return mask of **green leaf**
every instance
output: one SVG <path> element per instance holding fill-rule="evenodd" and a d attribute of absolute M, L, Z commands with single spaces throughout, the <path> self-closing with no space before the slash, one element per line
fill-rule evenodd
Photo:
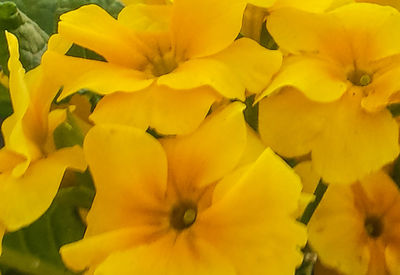
<path fill-rule="evenodd" d="M 6 118 L 10 115 L 11 115 L 13 111 L 12 107 L 9 93 L 7 88 L 0 84 L 0 121 L 4 120 Z"/>
<path fill-rule="evenodd" d="M 246 106 L 246 109 L 244 110 L 244 114 L 246 122 L 256 131 L 258 130 L 258 108 L 259 104 L 257 103 L 255 106 L 254 103 L 255 95 L 251 95 L 253 96 L 247 97 L 245 102 Z"/>
<path fill-rule="evenodd" d="M 109 12 L 112 16 L 116 17 L 120 11 L 123 7 L 123 4 L 118 0 L 14 0 L 20 10 L 22 11 L 39 25 L 43 30 L 49 34 L 55 33 L 57 29 L 57 23 L 60 15 L 65 12 L 70 11 L 79 7 L 86 4 L 96 4 L 102 7 Z"/>
<path fill-rule="evenodd" d="M 40 64 L 41 57 L 47 47 L 48 36 L 39 26 L 16 7 L 15 3 L 8 1 L 0 2 L 0 28 L 1 32 L 0 37 L 0 64 L 6 73 L 8 73 L 7 63 L 9 56 L 8 49 L 5 37 L 4 30 L 8 30 L 18 38 L 19 42 L 20 60 L 26 70 L 31 70 Z"/>
<path fill-rule="evenodd" d="M 53 134 L 55 145 L 57 149 L 74 146 L 75 145 L 83 145 L 84 135 L 77 122 L 74 116 L 67 110 L 67 120 L 61 124 L 55 129 Z"/>
<path fill-rule="evenodd" d="M 3 243 L 3 253 L 0 259 L 0 265 L 3 271 L 7 271 L 2 275 L 15 274 L 15 271 L 22 272 L 34 275 L 73 275 L 74 273 L 66 269 L 62 262 L 59 252 L 59 248 L 64 244 L 76 241 L 82 238 L 85 230 L 85 226 L 78 212 L 78 208 L 89 208 L 93 199 L 94 195 L 90 174 L 87 172 L 83 174 L 75 173 L 74 181 L 79 183 L 79 185 L 65 188 L 61 188 L 48 211 L 44 215 L 31 225 L 25 228 L 15 232 L 6 234 Z"/>

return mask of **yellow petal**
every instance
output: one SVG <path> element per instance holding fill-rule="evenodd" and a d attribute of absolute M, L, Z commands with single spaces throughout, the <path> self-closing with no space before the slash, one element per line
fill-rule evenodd
<path fill-rule="evenodd" d="M 312 159 L 315 169 L 323 178 L 327 183 L 350 183 L 362 178 L 366 175 L 381 168 L 383 165 L 387 164 L 395 159 L 399 152 L 398 138 L 399 134 L 397 123 L 392 117 L 389 111 L 385 109 L 376 113 L 366 113 L 359 105 L 359 101 L 352 99 L 350 94 L 326 109 L 329 113 L 329 122 L 325 126 L 319 137 L 315 139 L 312 152 Z"/>
<path fill-rule="evenodd" d="M 273 76 L 279 69 L 282 63 L 282 54 L 278 51 L 272 51 L 264 48 L 254 41 L 246 38 L 236 40 L 230 47 L 211 57 L 218 60 L 220 60 L 231 68 L 250 93 L 258 93 L 267 86 Z"/>
<path fill-rule="evenodd" d="M 251 4 L 256 6 L 268 8 L 272 6 L 278 1 L 280 0 L 248 0 L 247 2 Z"/>
<path fill-rule="evenodd" d="M 280 9 L 274 12 L 269 16 L 267 24 L 268 29 L 281 48 L 293 53 L 317 53 L 326 55 L 341 63 L 345 66 L 351 66 L 355 60 L 359 66 L 365 66 L 368 61 L 380 59 L 400 52 L 400 34 L 396 31 L 400 26 L 400 13 L 396 10 L 390 7 L 385 7 L 371 4 L 361 3 L 346 5 L 329 13 L 323 14 L 313 14 L 294 9 Z"/>
<path fill-rule="evenodd" d="M 246 128 L 242 112 L 244 107 L 242 103 L 232 103 L 221 111 L 210 115 L 196 131 L 189 135 L 172 138 L 165 138 L 161 140 L 163 146 L 167 154 L 169 167 L 169 179 L 184 190 L 188 184 L 200 186 L 210 184 L 219 179 L 237 165 L 242 155 L 246 145 Z"/>
<path fill-rule="evenodd" d="M 83 153 L 80 147 L 76 146 L 77 147 L 65 148 L 54 153 L 45 158 L 32 162 L 22 177 L 16 178 L 9 173 L 1 174 L 0 179 L 2 183 L 0 186 L 0 192 L 1 196 L 0 203 L 0 219 L 9 231 L 14 231 L 29 224 L 38 218 L 47 210 L 56 194 L 65 170 L 68 167 L 82 171 L 86 169 Z"/>
<path fill-rule="evenodd" d="M 132 30 L 117 21 L 103 9 L 96 5 L 85 5 L 73 11 L 64 14 L 60 16 L 60 21 L 58 27 L 58 31 L 62 38 L 94 51 L 103 56 L 107 61 L 124 66 L 136 68 L 145 61 L 145 57 L 139 48 L 137 40 Z"/>
<path fill-rule="evenodd" d="M 156 129 L 160 134 L 175 134 L 182 135 L 191 133 L 197 128 L 205 118 L 211 106 L 220 96 L 207 86 L 189 90 L 176 90 L 163 86 L 156 85 L 150 88 L 151 104 L 151 109 L 150 113 L 151 121 L 150 123 L 151 127 Z M 138 116 L 141 114 L 135 114 Z"/>
<path fill-rule="evenodd" d="M 309 224 L 309 240 L 312 248 L 316 250 L 322 263 L 331 267 L 337 267 L 346 274 L 366 274 L 369 260 L 369 256 L 364 225 L 364 219 L 355 207 L 354 197 L 350 186 L 330 186 L 324 196 Z"/>
<path fill-rule="evenodd" d="M 398 60 L 395 58 L 390 58 L 386 67 L 382 69 L 383 73 L 379 71 L 374 74 L 372 83 L 364 88 L 365 89 L 367 96 L 363 98 L 361 104 L 367 111 L 371 112 L 375 112 L 380 110 L 390 104 L 399 102 L 397 95 L 400 89 L 400 85 L 398 81 L 396 81 L 396 76 L 400 74 L 400 67 L 392 64 L 397 64 Z M 391 68 L 387 71 L 386 68 Z"/>
<path fill-rule="evenodd" d="M 247 133 L 247 141 L 245 150 L 240 161 L 238 165 L 238 167 L 249 164 L 255 161 L 261 154 L 266 148 L 266 147 L 262 142 L 259 136 L 250 126 L 246 125 Z"/>
<path fill-rule="evenodd" d="M 166 189 L 167 173 L 167 162 L 165 154 L 160 144 L 153 137 L 141 130 L 127 126 L 113 125 L 97 125 L 88 132 L 84 142 L 85 155 L 92 173 L 98 196 L 102 195 L 102 199 L 96 199 L 88 218 L 89 231 L 93 234 L 119 228 L 128 223 L 140 222 L 140 219 L 133 218 L 139 205 L 156 205 L 162 197 Z M 126 218 L 130 211 L 133 219 Z M 127 214 L 124 218 L 118 219 L 123 213 Z M 98 207 L 104 211 L 92 210 Z M 115 219 L 111 212 L 115 211 Z M 110 217 L 106 218 L 109 211 Z M 110 222 L 111 217 L 114 221 Z"/>
<path fill-rule="evenodd" d="M 48 50 L 51 51 L 61 54 L 66 54 L 71 47 L 73 43 L 65 39 L 59 34 L 54 34 L 49 38 L 48 45 Z"/>
<path fill-rule="evenodd" d="M 296 54 L 307 53 L 317 53 L 321 52 L 325 53 L 325 46 L 322 41 L 327 41 L 336 42 L 341 46 L 345 41 L 336 41 L 337 38 L 332 36 L 337 34 L 338 22 L 332 22 L 332 19 L 327 15 L 314 14 L 291 8 L 286 8 L 284 9 L 279 9 L 273 12 L 268 16 L 267 25 L 268 30 L 281 49 Z M 330 47 L 334 48 L 336 44 L 331 43 Z M 338 47 L 340 52 L 344 51 Z"/>
<path fill-rule="evenodd" d="M 293 8 L 310 12 L 322 12 L 326 11 L 329 7 L 331 7 L 333 0 L 310 0 L 306 1 L 290 0 L 278 0 L 273 7 L 274 9 L 285 8 L 289 7 Z"/>
<path fill-rule="evenodd" d="M 160 85 L 165 85 L 174 89 L 191 89 L 203 86 L 210 86 L 223 96 L 230 99 L 236 99 L 244 100 L 245 96 L 245 86 L 242 82 L 228 65 L 214 58 L 205 58 L 201 59 L 193 59 L 181 64 L 177 69 L 170 73 L 160 77 L 157 82 Z"/>
<path fill-rule="evenodd" d="M 303 185 L 303 192 L 310 193 L 310 194 L 314 193 L 315 190 L 319 182 L 320 178 L 320 177 L 313 168 L 312 163 L 311 161 L 303 161 L 295 166 L 294 168 L 295 172 L 299 175 L 302 181 Z"/>
<path fill-rule="evenodd" d="M 288 57 L 283 64 L 282 69 L 274 79 L 270 85 L 257 99 L 260 99 L 271 94 L 282 87 L 289 86 L 296 88 L 302 92 L 310 99 L 314 101 L 325 102 L 333 101 L 338 99 L 347 91 L 347 83 L 346 76 L 342 67 L 332 61 L 317 58 L 300 56 Z"/>
<path fill-rule="evenodd" d="M 128 92 L 140 90 L 149 86 L 154 81 L 146 76 L 143 72 L 105 62 L 90 60 L 60 55 L 52 52 L 47 52 L 43 60 L 45 67 L 46 73 L 51 80 L 63 86 L 63 90 L 58 100 L 60 100 L 84 88 L 94 91 L 101 94 L 107 94 L 119 91 L 124 91 Z"/>
<path fill-rule="evenodd" d="M 297 201 L 300 195 L 301 185 L 299 178 L 289 166 L 269 149 L 267 148 L 254 164 L 250 165 L 248 169 L 236 183 L 218 201 L 214 201 L 213 205 L 200 215 L 198 221 L 195 226 L 199 236 L 203 236 L 219 250 L 224 252 L 236 266 L 237 273 L 260 274 L 264 272 L 275 274 L 293 274 L 297 265 L 301 263 L 302 256 L 297 249 L 306 243 L 306 232 L 304 226 L 296 222 L 290 215 L 297 207 Z M 214 192 L 218 192 L 219 184 Z"/>
<path fill-rule="evenodd" d="M 241 26 L 243 13 L 246 5 L 246 1 L 238 0 L 239 1 L 222 0 L 218 1 L 210 0 L 196 1 L 198 0 L 175 0 L 173 5 L 172 22 L 171 26 L 173 46 L 175 48 L 177 56 L 180 56 L 188 58 L 201 57 L 213 54 L 218 52 L 229 46 L 235 39 L 239 33 Z"/>
<path fill-rule="evenodd" d="M 324 110 L 324 104 L 315 103 L 309 100 L 301 93 L 293 89 L 286 89 L 278 93 L 266 98 L 260 102 L 259 111 L 259 132 L 264 143 L 269 146 L 278 153 L 286 157 L 294 157 L 304 155 L 308 153 L 312 150 L 315 139 L 321 131 L 327 120 Z"/>
<path fill-rule="evenodd" d="M 150 121 L 150 113 L 149 115 L 151 101 L 150 94 L 146 88 L 144 91 L 140 91 L 129 93 L 117 92 L 103 97 L 98 103 L 90 118 L 96 124 L 114 124 L 127 125 L 145 130 L 148 128 Z"/>
<path fill-rule="evenodd" d="M 145 31 L 149 32 L 154 31 L 165 31 L 169 29 L 170 22 L 171 18 L 171 6 L 167 5 L 148 5 L 139 4 L 135 5 L 132 5 L 123 9 L 118 16 L 118 22 L 128 27 L 133 30 L 138 31 Z"/>
<path fill-rule="evenodd" d="M 6 36 L 9 50 L 10 54 L 10 58 L 8 62 L 9 71 L 10 71 L 9 83 L 9 87 L 11 99 L 13 106 L 14 114 L 21 119 L 29 105 L 29 92 L 24 81 L 25 71 L 21 64 L 19 60 L 19 47 L 17 38 L 12 34 L 6 31 Z"/>
<path fill-rule="evenodd" d="M 4 173 L 11 170 L 17 165 L 21 163 L 25 160 L 24 156 L 23 156 L 12 151 L 4 147 L 0 149 L 0 173 Z"/>
<path fill-rule="evenodd" d="M 355 59 L 360 59 L 377 60 L 392 55 L 400 53 L 400 35 L 397 30 L 400 28 L 400 12 L 391 7 L 387 6 L 379 6 L 374 4 L 364 3 L 356 3 L 347 5 L 330 12 L 341 24 L 340 24 L 351 36 L 347 38 L 353 48 Z"/>
<path fill-rule="evenodd" d="M 90 237 L 86 237 L 79 241 L 62 246 L 60 250 L 60 253 L 65 264 L 73 270 L 80 271 L 89 267 L 98 265 L 100 263 L 110 254 L 116 251 L 129 248 L 134 245 L 138 245 L 149 232 L 148 228 L 126 228 Z"/>
<path fill-rule="evenodd" d="M 232 275 L 236 274 L 232 264 L 227 261 L 221 254 L 224 253 L 218 251 L 211 245 L 198 238 L 194 238 L 185 232 L 177 237 L 172 233 L 153 243 L 124 251 L 115 253 L 106 259 L 104 263 L 100 265 L 95 274 L 111 275 L 117 273 L 122 275 L 139 274 L 185 274 L 202 275 L 206 274 L 213 275 Z"/>

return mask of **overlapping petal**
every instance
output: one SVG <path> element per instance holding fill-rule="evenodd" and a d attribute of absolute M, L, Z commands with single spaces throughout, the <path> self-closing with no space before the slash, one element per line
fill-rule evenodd
<path fill-rule="evenodd" d="M 85 5 L 78 9 L 62 15 L 58 27 L 58 32 L 65 38 L 79 45 L 92 50 L 103 56 L 108 61 L 123 66 L 136 68 L 145 62 L 145 56 L 146 50 L 137 38 L 132 30 L 120 23 L 104 10 L 96 5 Z"/>
<path fill-rule="evenodd" d="M 168 274 L 188 274 L 201 275 L 205 274 L 216 275 L 234 275 L 236 273 L 232 265 L 214 248 L 209 244 L 200 239 L 188 241 L 190 233 L 183 233 L 177 238 L 172 232 L 161 239 L 149 245 L 141 246 L 122 252 L 113 254 L 102 264 L 99 267 L 95 274 L 113 274 L 117 266 L 118 273 L 122 275 L 137 274 L 159 274 L 163 273 Z"/>
<path fill-rule="evenodd" d="M 165 138 L 161 140 L 163 146 L 168 158 L 169 170 L 169 180 L 185 191 L 188 185 L 203 186 L 213 183 L 234 168 L 238 163 L 244 151 L 246 144 L 246 127 L 242 112 L 244 105 L 237 102 L 230 105 L 224 109 L 210 117 L 199 127 L 197 131 L 189 135 L 173 138 Z"/>
<path fill-rule="evenodd" d="M 398 127 L 388 110 L 384 110 L 371 114 L 364 111 L 359 105 L 359 101 L 350 94 L 335 102 L 327 104 L 313 102 L 305 98 L 300 92 L 289 89 L 265 99 L 260 104 L 260 133 L 265 143 L 281 154 L 287 157 L 293 157 L 306 154 L 311 151 L 314 169 L 329 183 L 350 183 L 394 160 L 399 151 L 398 144 Z"/>
<path fill-rule="evenodd" d="M 328 119 L 324 113 L 325 104 L 321 104 L 310 101 L 298 91 L 286 88 L 279 93 L 266 98 L 260 102 L 259 113 L 259 130 L 261 137 L 265 144 L 269 146 L 278 153 L 286 157 L 294 157 L 308 154 L 312 149 L 315 138 L 319 135 Z"/>
<path fill-rule="evenodd" d="M 314 101 L 325 102 L 330 102 L 338 99 L 347 91 L 348 87 L 346 76 L 341 66 L 338 64 L 329 60 L 314 57 L 300 56 L 287 57 L 281 70 L 268 87 L 258 98 L 262 98 L 269 95 L 283 87 L 290 86 L 298 89 L 304 93 L 308 98 Z"/>
<path fill-rule="evenodd" d="M 234 264 L 237 272 L 242 273 L 257 274 L 261 272 L 268 272 L 275 274 L 292 274 L 295 266 L 301 263 L 302 257 L 297 248 L 305 244 L 306 239 L 305 228 L 294 222 L 289 216 L 297 207 L 297 201 L 300 195 L 301 186 L 299 178 L 291 169 L 270 150 L 266 150 L 257 161 L 249 166 L 246 172 L 242 173 L 238 181 L 229 188 L 225 185 L 221 186 L 227 191 L 223 196 L 218 190 L 219 184 L 214 191 L 218 193 L 218 200 L 200 216 L 196 230 L 202 234 L 207 241 L 225 254 Z M 243 254 L 243 250 L 249 253 Z"/>
<path fill-rule="evenodd" d="M 114 64 L 100 61 L 90 60 L 60 55 L 50 51 L 45 54 L 43 62 L 45 65 L 46 74 L 50 76 L 52 80 L 61 86 L 63 84 L 63 90 L 59 98 L 62 99 L 84 88 L 92 90 L 102 94 L 108 94 L 117 91 L 124 91 L 129 92 L 141 90 L 151 85 L 154 80 L 144 73 L 130 68 L 124 67 Z M 52 68 L 57 68 L 57 71 L 50 71 Z"/>
<path fill-rule="evenodd" d="M 191 58 L 202 57 L 214 54 L 228 47 L 234 40 L 240 31 L 241 25 L 241 21 L 246 4 L 246 1 L 241 0 L 235 1 L 223 0 L 219 1 L 207 0 L 200 1 L 194 0 L 175 0 L 173 6 L 172 24 L 171 26 L 173 46 L 177 55 L 187 58 Z"/>
<path fill-rule="evenodd" d="M 146 227 L 142 228 L 135 227 L 137 228 L 125 228 L 107 233 L 101 234 L 84 239 L 77 242 L 66 245 L 61 248 L 60 253 L 65 264 L 70 268 L 77 271 L 83 270 L 90 266 L 95 266 L 102 262 L 112 252 L 129 248 L 133 245 L 137 245 L 143 242 L 148 236 L 149 228 Z"/>
<path fill-rule="evenodd" d="M 15 178 L 11 173 L 4 173 L 0 175 L 0 182 L 1 180 L 0 191 L 1 197 L 0 202 L 1 222 L 6 226 L 7 230 L 13 231 L 27 225 L 35 220 L 47 210 L 51 203 L 58 189 L 65 170 L 68 167 L 82 171 L 85 170 L 86 166 L 81 148 L 77 147 L 65 148 L 51 154 L 47 158 L 41 159 L 31 163 L 22 177 Z"/>
<path fill-rule="evenodd" d="M 116 125 L 99 125 L 92 128 L 88 133 L 85 139 L 84 146 L 85 155 L 92 173 L 96 186 L 97 196 L 101 198 L 96 200 L 88 217 L 88 235 L 96 234 L 136 223 L 141 220 L 134 217 L 137 209 L 147 208 L 152 209 L 162 199 L 166 189 L 167 175 L 167 160 L 164 152 L 160 144 L 148 134 L 141 130 L 126 126 Z"/>

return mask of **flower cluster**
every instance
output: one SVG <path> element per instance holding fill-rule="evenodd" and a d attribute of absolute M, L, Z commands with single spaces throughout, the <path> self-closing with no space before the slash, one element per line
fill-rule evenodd
<path fill-rule="evenodd" d="M 12 31 L 5 33 L 9 51 L 8 76 L 0 81 L 9 89 L 13 112 L 1 125 L 5 145 L 0 150 L 0 234 L 15 232 L 31 224 L 46 212 L 58 192 L 68 180 L 67 172 L 88 170 L 94 182 L 95 196 L 89 211 L 83 218 L 87 227 L 82 240 L 66 243 L 59 249 L 62 260 L 70 270 L 90 275 L 170 274 L 219 275 L 267 274 L 292 275 L 315 265 L 314 275 L 323 275 L 322 267 L 346 275 L 400 275 L 400 192 L 398 182 L 399 122 L 394 111 L 400 102 L 400 6 L 398 1 L 353 0 L 127 0 L 116 18 L 96 4 L 84 5 L 60 16 L 56 33 L 51 36 L 39 66 L 26 73 L 20 62 L 18 40 Z M 93 58 L 72 53 L 75 46 L 92 53 Z"/>

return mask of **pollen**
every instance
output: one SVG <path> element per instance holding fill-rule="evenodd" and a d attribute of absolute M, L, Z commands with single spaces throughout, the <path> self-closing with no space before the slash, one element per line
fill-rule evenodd
<path fill-rule="evenodd" d="M 356 86 L 368 86 L 372 81 L 372 76 L 369 74 L 363 71 L 359 70 L 355 70 L 348 75 L 348 80 L 354 84 Z"/>

